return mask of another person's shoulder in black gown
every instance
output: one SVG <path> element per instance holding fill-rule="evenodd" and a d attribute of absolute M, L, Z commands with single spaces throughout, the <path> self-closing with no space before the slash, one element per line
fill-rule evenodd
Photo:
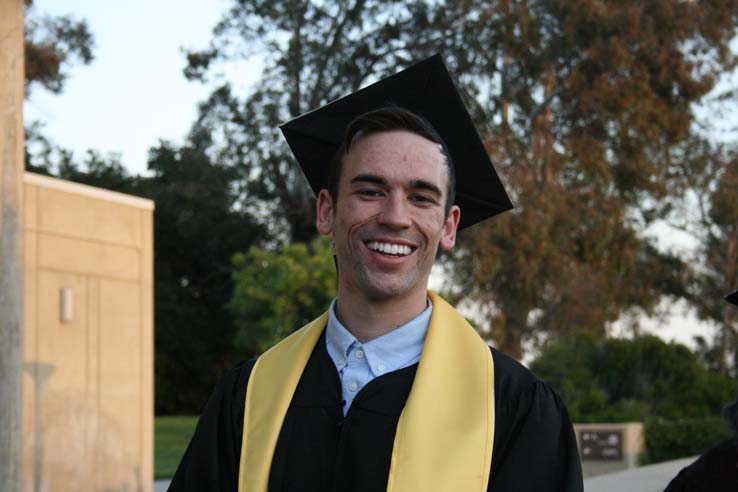
<path fill-rule="evenodd" d="M 721 492 L 725 491 L 736 492 L 738 488 L 738 398 L 730 403 L 723 409 L 722 417 L 733 430 L 733 438 L 720 443 L 704 453 L 693 463 L 683 469 L 668 485 L 664 492 Z"/>
<path fill-rule="evenodd" d="M 734 437 L 709 449 L 690 465 L 682 469 L 679 473 L 668 485 L 664 492 L 735 492 L 738 488 L 738 444 Z"/>

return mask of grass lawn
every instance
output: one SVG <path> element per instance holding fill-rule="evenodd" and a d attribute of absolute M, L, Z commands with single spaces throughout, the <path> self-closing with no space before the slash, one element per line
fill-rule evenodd
<path fill-rule="evenodd" d="M 197 416 L 161 416 L 154 419 L 155 430 L 154 443 L 155 447 L 154 464 L 154 479 L 160 479 L 172 477 L 191 438 L 197 422 Z"/>

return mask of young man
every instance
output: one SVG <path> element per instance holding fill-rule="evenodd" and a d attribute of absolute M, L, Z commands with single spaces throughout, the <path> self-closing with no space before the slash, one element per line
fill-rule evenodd
<path fill-rule="evenodd" d="M 287 124 L 282 130 L 317 195 L 317 229 L 334 240 L 338 275 L 338 295 L 326 313 L 255 360 L 244 362 L 224 377 L 210 399 L 169 490 L 310 491 L 581 491 L 582 477 L 574 434 L 564 405 L 548 387 L 518 363 L 489 347 L 456 310 L 426 288 L 437 250 L 453 248 L 457 230 L 512 207 L 440 57 L 435 57 Z"/>

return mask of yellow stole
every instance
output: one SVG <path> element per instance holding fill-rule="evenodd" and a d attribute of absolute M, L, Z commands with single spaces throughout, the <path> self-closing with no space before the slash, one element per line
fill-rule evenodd
<path fill-rule="evenodd" d="M 454 308 L 436 294 L 429 292 L 433 310 L 421 358 L 409 396 L 399 420 L 394 443 L 387 488 L 387 492 L 411 492 L 486 491 L 490 472 L 495 421 L 494 404 L 494 367 L 489 348 L 468 323 Z M 266 492 L 273 455 L 282 424 L 297 385 L 309 358 L 329 318 L 326 313 L 266 351 L 257 361 L 250 376 L 246 399 L 238 491 L 243 492 Z"/>

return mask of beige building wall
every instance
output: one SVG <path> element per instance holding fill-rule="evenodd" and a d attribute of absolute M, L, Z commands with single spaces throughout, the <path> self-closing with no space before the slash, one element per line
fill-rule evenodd
<path fill-rule="evenodd" d="M 25 299 L 23 488 L 25 492 L 61 492 L 70 491 L 131 492 L 152 490 L 153 472 L 153 201 L 29 173 L 24 178 Z"/>

